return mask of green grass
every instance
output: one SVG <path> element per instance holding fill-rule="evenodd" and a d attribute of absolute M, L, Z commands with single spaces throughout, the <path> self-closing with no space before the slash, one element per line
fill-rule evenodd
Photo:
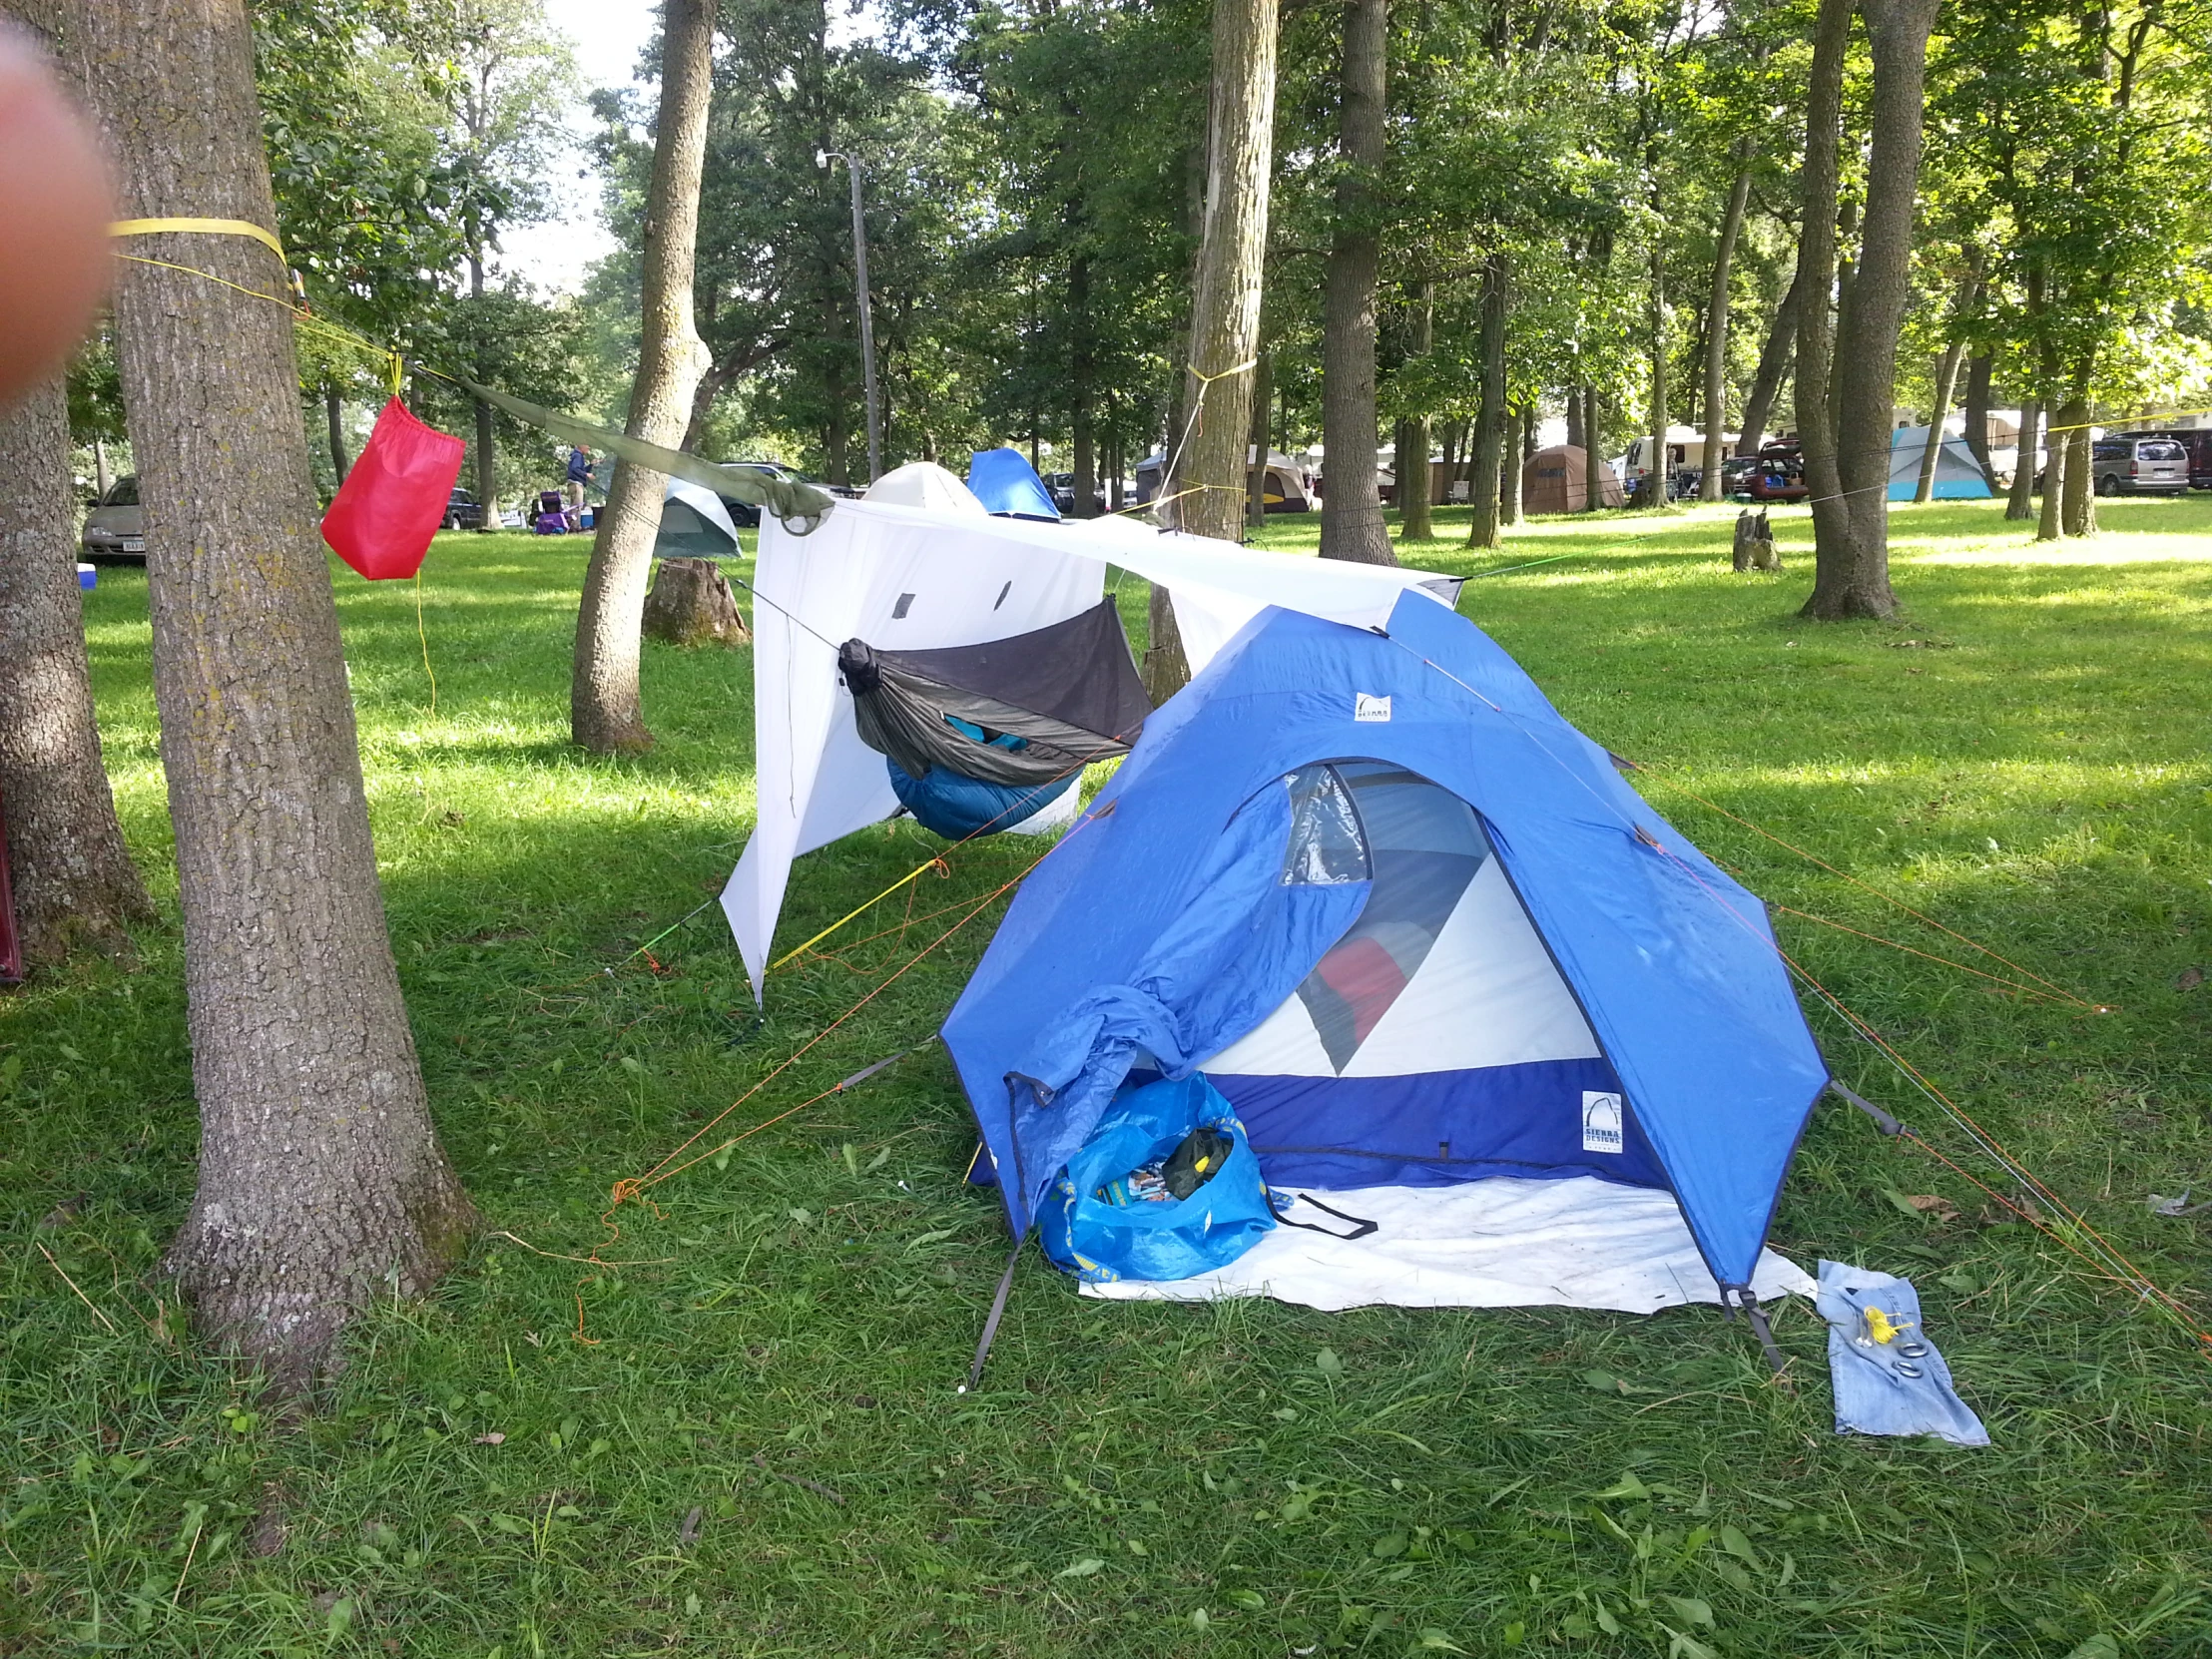
<path fill-rule="evenodd" d="M 169 1342 L 150 1268 L 190 1198 L 195 1137 L 175 920 L 130 969 L 87 963 L 0 1004 L 0 1652 L 236 1655 L 1281 1654 L 1297 1651 L 1990 1655 L 2196 1654 L 2211 1637 L 2207 1364 L 2184 1337 L 1939 1167 L 1831 1103 L 1818 1112 L 1782 1202 L 1776 1242 L 1809 1267 L 1823 1254 L 1910 1274 L 1993 1448 L 1835 1436 L 1817 1321 L 1794 1309 L 1777 1331 L 1804 1385 L 1775 1387 L 1743 1328 L 1704 1308 L 1654 1316 L 1087 1304 L 1030 1255 L 981 1391 L 955 1393 L 1007 1245 L 995 1201 L 960 1184 L 974 1140 L 942 1051 L 934 1046 L 659 1188 L 593 1266 L 539 1256 L 491 1233 L 432 1299 L 366 1316 L 321 1412 L 273 1416 L 248 1379 Z M 1677 826 L 1769 899 L 1952 956 L 1960 947 L 1689 800 L 1694 790 L 2116 1012 L 2089 1016 L 1783 914 L 1785 944 L 2163 1283 L 2206 1310 L 2206 1221 L 2153 1218 L 2143 1196 L 2212 1186 L 2206 1062 L 2211 960 L 2212 501 L 2108 503 L 2096 541 L 2040 550 L 1985 503 L 1900 509 L 1894 522 L 1903 622 L 1841 627 L 1799 623 L 1811 560 L 1803 513 L 1777 519 L 1784 575 L 1732 576 L 1726 512 L 1542 522 L 1471 558 L 1455 515 L 1407 560 L 1458 571 L 1575 556 L 1469 584 L 1464 602 L 1584 730 L 1647 769 L 1635 781 Z M 337 577 L 393 938 L 441 1131 L 487 1222 L 546 1251 L 589 1255 L 612 1181 L 650 1167 L 945 925 L 907 920 L 1006 881 L 1037 849 L 1019 836 L 980 842 L 853 927 L 840 954 L 779 975 L 757 1026 L 737 955 L 712 910 L 654 949 L 663 972 L 625 955 L 720 885 L 751 822 L 749 657 L 648 651 L 652 756 L 602 763 L 565 747 L 567 668 L 582 549 L 575 543 L 445 537 L 424 584 L 437 713 L 430 712 L 409 590 Z M 150 689 L 144 580 L 108 571 L 87 618 L 123 822 L 172 918 L 176 895 Z M 730 1119 L 754 1123 L 932 1031 L 986 940 L 993 910 L 901 979 Z M 803 939 L 938 847 L 910 826 L 861 833 L 798 866 L 783 939 Z M 1824 1014 L 1815 1023 L 1843 1076 L 1922 1123 L 1903 1082 Z M 1889 1193 L 1945 1195 L 1958 1220 L 1904 1214 Z M 1314 522 L 1280 520 L 1268 543 L 1310 549 Z"/>

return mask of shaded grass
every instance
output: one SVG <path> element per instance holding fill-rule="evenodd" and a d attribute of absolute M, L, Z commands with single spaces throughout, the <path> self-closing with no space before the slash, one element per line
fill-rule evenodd
<path fill-rule="evenodd" d="M 1817 1324 L 1800 1310 L 1779 1323 L 1804 1387 L 1776 1388 L 1744 1334 L 1703 1309 L 1654 1316 L 1087 1304 L 1030 1258 L 982 1390 L 954 1393 L 1006 1245 L 996 1203 L 960 1183 L 974 1141 L 942 1051 L 932 1046 L 625 1208 L 607 1268 L 540 1257 L 493 1233 L 428 1302 L 376 1309 L 320 1416 L 272 1421 L 246 1380 L 171 1345 L 148 1271 L 191 1194 L 194 1129 L 175 927 L 148 933 L 138 972 L 88 963 L 1 1006 L 1 1418 L 11 1450 L 0 1496 L 0 1651 L 362 1654 L 1282 1653 L 1297 1649 L 1966 1655 L 2201 1651 L 2207 1634 L 2206 1366 L 2179 1336 L 1928 1160 L 1824 1106 L 1785 1192 L 1777 1244 L 1915 1276 L 1933 1328 L 1997 1442 L 1985 1452 L 1833 1435 Z M 2206 996 L 2185 971 L 2212 963 L 2206 609 L 2212 597 L 2212 502 L 2117 502 L 2094 543 L 2040 551 L 1982 503 L 1896 513 L 1900 624 L 1813 627 L 1794 618 L 1811 584 L 1804 516 L 1776 517 L 1783 576 L 1730 574 L 1727 512 L 1538 522 L 1470 557 L 1459 513 L 1406 561 L 1461 572 L 1573 556 L 1469 584 L 1463 602 L 1584 730 L 1647 769 L 1634 781 L 1674 823 L 1770 900 L 1949 955 L 1962 951 L 1844 877 L 1870 882 L 2116 1013 L 2035 1001 L 1784 914 L 1786 946 L 2167 1286 L 2204 1305 L 2205 1222 L 2152 1218 L 2142 1198 L 2208 1182 Z M 566 672 L 582 548 L 518 537 L 445 537 L 424 588 L 439 707 L 430 714 L 409 592 L 337 578 L 393 937 L 442 1133 L 492 1228 L 571 1256 L 600 1246 L 606 1190 L 697 1130 L 960 913 L 1042 850 L 1021 836 L 978 842 L 773 985 L 764 1021 L 712 910 L 639 961 L 625 955 L 719 886 L 751 823 L 749 658 L 648 648 L 653 755 L 599 762 L 566 748 Z M 125 828 L 175 913 L 149 677 L 144 581 L 107 571 L 87 621 Z M 931 1032 L 987 939 L 994 905 L 731 1118 L 754 1123 Z M 802 939 L 940 847 L 911 826 L 859 833 L 798 866 L 783 938 Z M 1921 1124 L 1903 1080 L 1816 1011 L 1839 1073 Z M 1780 833 L 1841 871 L 1816 868 L 1695 802 L 1692 792 Z M 1946 1195 L 1958 1222 L 1904 1214 L 1888 1194 Z M 1275 520 L 1268 544 L 1310 551 L 1313 521 Z"/>

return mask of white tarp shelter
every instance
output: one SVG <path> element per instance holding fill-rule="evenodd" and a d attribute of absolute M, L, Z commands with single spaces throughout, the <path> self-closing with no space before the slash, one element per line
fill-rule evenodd
<path fill-rule="evenodd" d="M 810 536 L 794 535 L 772 514 L 764 514 L 755 583 L 756 828 L 721 898 L 759 998 L 794 859 L 892 815 L 898 809 L 882 756 L 861 743 L 837 667 L 837 646 L 854 637 L 886 650 L 926 650 L 1008 638 L 1066 621 L 1100 604 L 1109 563 L 1168 589 L 1194 675 L 1260 611 L 1272 605 L 1380 632 L 1404 590 L 1424 590 L 1448 607 L 1461 579 L 1421 571 L 1272 554 L 1111 517 L 1055 523 L 990 516 L 953 475 L 921 462 L 884 476 L 863 500 L 838 502 Z M 1018 829 L 1036 831 L 1065 822 L 1075 812 L 1077 791 L 1071 790 Z"/>

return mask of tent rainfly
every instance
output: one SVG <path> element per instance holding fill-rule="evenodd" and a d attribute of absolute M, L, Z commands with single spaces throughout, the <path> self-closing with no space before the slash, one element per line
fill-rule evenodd
<path fill-rule="evenodd" d="M 1933 493 L 1935 499 L 1986 499 L 1993 494 L 1965 439 L 1945 433 L 1938 450 Z M 1901 427 L 1894 431 L 1888 497 L 1892 501 L 1914 500 L 1929 437 L 1929 427 Z"/>
<path fill-rule="evenodd" d="M 660 524 L 652 554 L 655 558 L 718 558 L 738 556 L 740 549 L 737 527 L 725 503 L 714 493 L 682 478 L 667 479 Z"/>
<path fill-rule="evenodd" d="M 1041 786 L 1006 737 L 1054 749 L 1045 779 L 1073 779 L 1086 759 L 1118 755 L 1137 734 L 1127 696 L 1134 677 L 1116 614 L 1101 605 L 1108 564 L 1169 589 L 1194 672 L 1270 604 L 1361 628 L 1381 628 L 1404 596 L 1443 615 L 1456 598 L 1460 579 L 1415 570 L 1287 558 L 1205 538 L 1160 532 L 1121 517 L 1053 522 L 991 516 L 960 480 L 925 462 L 888 472 L 860 501 L 841 501 L 804 538 L 765 514 L 754 585 L 758 823 L 721 899 L 759 994 L 793 860 L 902 809 L 894 769 L 913 781 L 909 763 L 1039 798 L 1025 814 L 1002 806 L 982 815 L 990 830 L 1045 830 L 1073 818 L 1077 791 Z M 961 791 L 942 821 L 974 807 Z M 928 730 L 932 720 L 947 727 L 961 744 Z M 868 684 L 862 652 L 879 676 Z"/>
<path fill-rule="evenodd" d="M 1012 447 L 1002 447 L 973 453 L 967 481 L 969 487 L 990 514 L 1029 517 L 1056 522 L 1061 516 L 1048 489 L 1027 459 Z"/>
<path fill-rule="evenodd" d="M 1583 511 L 1587 504 L 1587 460 L 1584 448 L 1559 444 L 1538 450 L 1524 462 L 1522 474 L 1522 506 L 1529 514 L 1563 514 Z M 1600 476 L 1600 504 L 1608 508 L 1625 505 L 1620 482 L 1610 467 L 1601 462 L 1598 469 Z"/>
<path fill-rule="evenodd" d="M 1040 1198 L 1125 1084 L 1202 1072 L 1238 1111 L 1287 1223 L 1225 1269 L 1174 1284 L 1102 1283 L 1089 1294 L 1190 1298 L 1263 1293 L 1316 1306 L 1549 1303 L 1634 1310 L 1811 1291 L 1805 1274 L 1763 1248 L 1786 1169 L 1829 1072 L 1796 1003 L 1761 902 L 1696 850 L 1624 782 L 1607 752 L 1571 728 L 1505 653 L 1466 620 L 1409 591 L 1378 630 L 1281 609 L 1257 617 L 1180 693 L 1021 890 L 943 1029 L 1017 1238 L 1033 1225 Z"/>

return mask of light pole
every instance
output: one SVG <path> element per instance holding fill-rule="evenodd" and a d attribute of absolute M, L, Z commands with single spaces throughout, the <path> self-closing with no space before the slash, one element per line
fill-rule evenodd
<path fill-rule="evenodd" d="M 866 415 L 869 479 L 871 483 L 881 473 L 881 431 L 867 266 L 867 255 L 862 196 L 862 169 L 849 154 L 816 150 L 817 167 L 827 171 L 831 161 L 842 161 L 847 169 L 850 191 L 858 314 Z"/>

